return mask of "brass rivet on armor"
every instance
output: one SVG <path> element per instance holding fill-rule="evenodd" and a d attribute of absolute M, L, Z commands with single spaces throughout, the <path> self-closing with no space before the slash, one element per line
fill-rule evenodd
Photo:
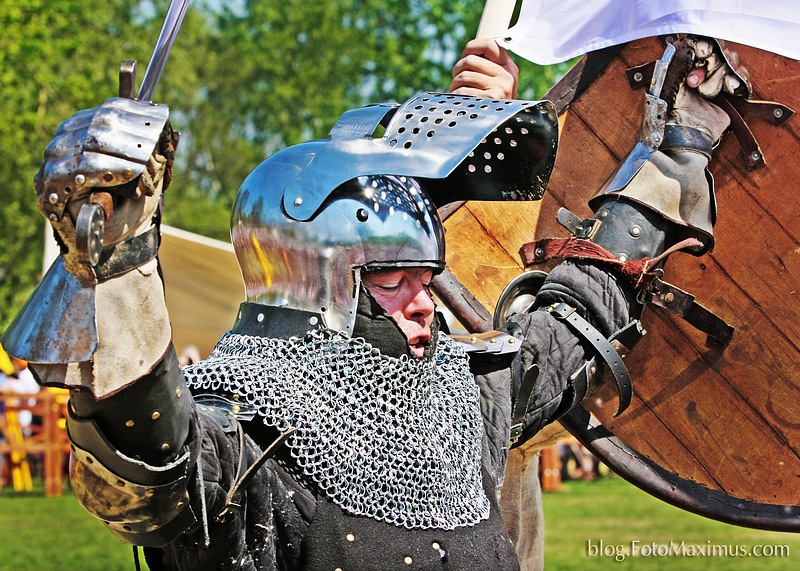
<path fill-rule="evenodd" d="M 600 215 L 601 218 L 606 218 L 608 216 L 609 212 L 608 210 L 604 210 Z"/>
<path fill-rule="evenodd" d="M 509 344 L 513 344 L 515 343 L 515 339 L 512 338 L 508 340 Z"/>
<path fill-rule="evenodd" d="M 131 419 L 130 419 L 125 422 L 125 426 L 129 428 L 133 427 L 135 424 L 135 422 Z"/>
<path fill-rule="evenodd" d="M 234 405 L 232 406 L 232 410 L 235 414 L 236 413 L 240 412 L 240 406 L 238 405 Z"/>
<path fill-rule="evenodd" d="M 303 204 L 303 200 L 302 197 L 297 197 L 296 199 L 295 197 L 294 203 L 293 203 L 295 207 L 298 207 L 302 205 Z"/>
<path fill-rule="evenodd" d="M 151 419 L 154 420 L 156 420 L 160 418 L 160 412 L 158 411 L 153 411 L 151 415 Z"/>
<path fill-rule="evenodd" d="M 593 366 L 590 370 L 591 375 L 595 375 L 597 372 L 597 367 Z"/>
<path fill-rule="evenodd" d="M 442 548 L 438 542 L 433 542 L 432 545 L 431 545 L 434 550 L 438 550 Z"/>
<path fill-rule="evenodd" d="M 630 233 L 633 237 L 637 237 L 640 236 L 641 232 L 641 230 L 638 226 L 635 226 L 631 229 Z"/>
<path fill-rule="evenodd" d="M 82 174 L 77 174 L 74 179 L 76 185 L 80 186 L 84 185 L 86 180 L 84 175 Z"/>
<path fill-rule="evenodd" d="M 675 300 L 674 299 L 675 297 L 673 293 L 667 293 L 664 297 L 665 302 L 668 303 L 670 303 Z"/>
<path fill-rule="evenodd" d="M 169 443 L 165 442 L 166 443 L 162 443 L 160 449 L 164 452 L 171 450 L 169 449 L 171 448 Z"/>
<path fill-rule="evenodd" d="M 58 221 L 58 217 L 57 214 L 53 213 L 52 212 L 49 216 L 49 220 L 52 222 L 56 222 Z"/>
<path fill-rule="evenodd" d="M 470 339 L 471 342 L 474 343 L 478 341 L 478 338 L 476 336 L 472 336 Z"/>
<path fill-rule="evenodd" d="M 51 193 L 48 198 L 49 202 L 54 205 L 58 203 L 59 199 L 59 197 L 57 193 Z"/>
<path fill-rule="evenodd" d="M 355 541 L 355 537 L 352 533 L 348 533 L 346 536 L 347 541 L 351 542 Z"/>
<path fill-rule="evenodd" d="M 497 340 L 493 338 L 490 341 L 491 344 L 496 344 L 497 342 Z"/>
<path fill-rule="evenodd" d="M 413 563 L 413 559 L 411 557 L 407 556 L 404 559 L 404 561 L 406 565 L 410 565 Z"/>
<path fill-rule="evenodd" d="M 240 395 L 238 393 L 234 393 L 233 398 L 234 400 L 238 401 L 240 399 Z"/>
<path fill-rule="evenodd" d="M 180 398 L 182 395 L 182 390 L 179 388 L 175 390 L 176 398 Z"/>

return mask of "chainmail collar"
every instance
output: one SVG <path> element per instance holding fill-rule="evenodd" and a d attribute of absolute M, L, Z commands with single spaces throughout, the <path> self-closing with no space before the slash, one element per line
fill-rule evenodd
<path fill-rule="evenodd" d="M 183 370 L 192 393 L 238 394 L 238 399 L 256 411 L 265 424 L 279 430 L 296 429 L 287 444 L 299 468 L 336 504 L 352 515 L 365 516 L 408 528 L 452 529 L 477 523 L 489 517 L 489 503 L 481 483 L 481 446 L 483 426 L 479 402 L 479 390 L 470 371 L 465 351 L 446 335 L 440 333 L 435 359 L 389 358 L 364 340 L 329 330 L 309 332 L 304 338 L 277 339 L 229 333 L 223 336 L 208 359 Z"/>

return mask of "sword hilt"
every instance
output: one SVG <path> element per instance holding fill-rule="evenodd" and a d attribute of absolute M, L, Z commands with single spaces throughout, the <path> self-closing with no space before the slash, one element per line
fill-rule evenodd
<path fill-rule="evenodd" d="M 172 0 L 138 92 L 135 94 L 136 72 L 136 60 L 123 60 L 119 76 L 119 97 L 150 101 L 157 85 L 189 4 L 191 0 Z M 105 219 L 111 214 L 99 204 L 90 202 L 81 207 L 75 224 L 77 253 L 80 260 L 95 267 L 99 261 L 103 243 Z"/>

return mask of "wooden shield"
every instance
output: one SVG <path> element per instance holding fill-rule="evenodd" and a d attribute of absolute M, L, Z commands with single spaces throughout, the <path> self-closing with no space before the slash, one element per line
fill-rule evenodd
<path fill-rule="evenodd" d="M 757 528 L 800 531 L 800 393 L 800 199 L 796 197 L 800 173 L 800 125 L 796 119 L 778 127 L 765 120 L 747 121 L 766 159 L 765 167 L 747 171 L 740 144 L 729 132 L 716 151 L 710 167 L 716 182 L 718 210 L 714 251 L 701 257 L 673 253 L 663 279 L 696 296 L 698 302 L 735 328 L 731 343 L 725 348 L 706 346 L 706 335 L 660 308 L 647 306 L 642 321 L 648 334 L 626 360 L 633 379 L 634 395 L 632 406 L 618 418 L 613 417 L 617 405 L 611 382 L 563 421 L 564 425 L 620 474 L 653 494 L 686 509 L 724 521 Z M 490 312 L 506 284 L 521 272 L 520 246 L 535 239 L 567 235 L 556 221 L 556 212 L 562 205 L 581 217 L 591 217 L 587 202 L 637 140 L 645 92 L 630 88 L 625 70 L 660 58 L 664 45 L 654 37 L 586 56 L 547 96 L 559 109 L 561 135 L 555 168 L 545 199 L 538 203 L 465 203 L 446 219 L 449 269 Z M 772 100 L 800 110 L 800 62 L 752 48 L 731 44 L 751 73 L 755 99 Z"/>

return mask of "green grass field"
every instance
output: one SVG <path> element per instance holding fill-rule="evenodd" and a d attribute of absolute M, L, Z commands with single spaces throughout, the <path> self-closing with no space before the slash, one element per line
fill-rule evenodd
<path fill-rule="evenodd" d="M 610 477 L 591 482 L 569 482 L 562 484 L 562 492 L 545 494 L 543 500 L 545 515 L 545 568 L 549 571 L 572 570 L 704 570 L 800 570 L 800 534 L 770 532 L 728 525 L 686 512 L 654 498 L 618 477 Z M 669 549 L 679 550 L 682 543 L 682 555 L 669 555 Z M 749 555 L 771 553 L 770 557 Z M 622 555 L 616 558 L 617 548 Z"/>
<path fill-rule="evenodd" d="M 773 533 L 730 526 L 684 512 L 646 494 L 616 476 L 591 482 L 570 482 L 563 484 L 561 492 L 545 494 L 544 500 L 546 523 L 546 567 L 547 571 L 570 570 L 716 570 L 800 570 L 800 534 Z M 114 538 L 100 523 L 84 512 L 68 491 L 63 497 L 45 498 L 40 490 L 30 493 L 15 493 L 7 488 L 0 492 L 0 571 L 103 571 L 130 570 L 134 568 L 131 548 Z M 765 551 L 785 551 L 781 557 L 724 556 L 719 553 L 722 545 L 749 551 L 755 547 Z M 695 556 L 658 556 L 671 544 L 683 544 L 685 551 L 695 549 Z M 624 559 L 619 561 L 602 553 L 615 553 L 618 545 L 623 551 Z M 717 555 L 700 554 L 697 545 L 707 552 L 716 549 Z M 635 542 L 637 556 L 627 555 Z"/>

